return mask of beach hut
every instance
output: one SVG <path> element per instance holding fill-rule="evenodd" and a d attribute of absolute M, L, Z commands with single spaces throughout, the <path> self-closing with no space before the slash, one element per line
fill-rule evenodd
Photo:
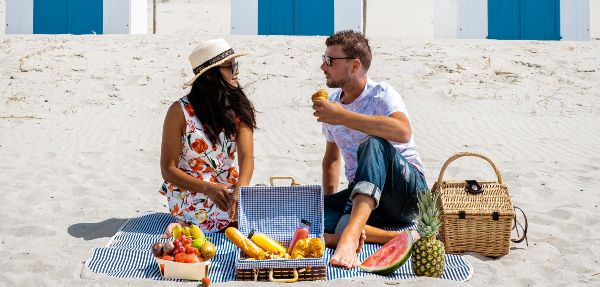
<path fill-rule="evenodd" d="M 331 35 L 336 31 L 348 29 L 362 31 L 362 6 L 363 0 L 231 0 L 231 34 L 268 35 Z"/>
<path fill-rule="evenodd" d="M 6 0 L 6 34 L 143 34 L 147 33 L 147 0 Z"/>
<path fill-rule="evenodd" d="M 590 40 L 590 5 L 589 0 L 434 0 L 434 30 L 435 38 L 482 38 L 508 40 Z"/>

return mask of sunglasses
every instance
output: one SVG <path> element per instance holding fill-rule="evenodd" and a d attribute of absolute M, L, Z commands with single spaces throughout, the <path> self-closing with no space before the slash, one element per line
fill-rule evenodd
<path fill-rule="evenodd" d="M 357 59 L 354 57 L 330 57 L 326 55 L 322 55 L 322 61 L 328 66 L 332 66 L 333 62 L 333 60 L 342 59 Z"/>
<path fill-rule="evenodd" d="M 234 75 L 238 74 L 239 70 L 239 63 L 236 61 L 234 61 L 229 64 L 218 66 L 221 68 L 230 68 L 233 75 Z"/>

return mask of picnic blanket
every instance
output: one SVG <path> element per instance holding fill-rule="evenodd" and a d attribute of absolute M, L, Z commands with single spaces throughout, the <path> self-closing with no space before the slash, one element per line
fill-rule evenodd
<path fill-rule="evenodd" d="M 176 222 L 175 218 L 167 213 L 149 212 L 128 220 L 110 240 L 105 247 L 93 249 L 91 258 L 85 262 L 85 266 L 90 272 L 121 278 L 144 278 L 158 280 L 171 280 L 162 278 L 150 248 L 153 243 L 159 241 L 167 241 L 159 238 L 167 225 L 172 222 Z M 235 268 L 236 254 L 237 247 L 228 240 L 223 233 L 211 233 L 207 235 L 217 247 L 216 255 L 211 261 L 209 276 L 212 282 L 223 282 L 236 280 Z M 327 280 L 355 277 L 371 277 L 392 280 L 413 278 L 417 276 L 412 272 L 411 262 L 409 259 L 403 266 L 391 274 L 383 276 L 364 272 L 358 268 L 349 270 L 327 266 Z M 462 281 L 470 280 L 473 270 L 472 266 L 460 255 L 447 254 L 445 271 L 442 279 Z M 358 258 L 362 261 L 375 252 L 381 246 L 374 244 L 365 244 Z M 327 263 L 332 255 L 334 250 L 327 248 L 325 254 Z M 408 226 L 407 228 L 414 228 L 414 226 Z"/>

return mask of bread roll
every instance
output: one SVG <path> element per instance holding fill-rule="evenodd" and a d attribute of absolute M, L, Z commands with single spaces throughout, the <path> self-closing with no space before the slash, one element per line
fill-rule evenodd
<path fill-rule="evenodd" d="M 327 90 L 323 89 L 319 89 L 316 93 L 313 94 L 311 98 L 313 102 L 314 101 L 328 101 L 328 94 Z"/>

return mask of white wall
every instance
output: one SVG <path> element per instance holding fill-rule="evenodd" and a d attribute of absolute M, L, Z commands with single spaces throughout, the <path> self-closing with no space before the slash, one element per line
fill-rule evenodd
<path fill-rule="evenodd" d="M 433 8 L 434 30 L 434 37 L 442 39 L 453 38 L 458 38 L 458 26 L 459 25 L 458 14 L 459 5 L 458 0 L 434 0 Z"/>
<path fill-rule="evenodd" d="M 148 25 L 147 18 L 148 20 L 147 7 L 148 2 L 145 0 L 129 0 L 131 4 L 131 15 L 129 23 L 130 27 L 130 34 L 147 34 Z"/>
<path fill-rule="evenodd" d="M 334 32 L 342 30 L 352 30 L 362 32 L 363 26 L 362 28 L 363 9 L 362 4 L 363 0 L 334 0 Z"/>
<path fill-rule="evenodd" d="M 457 38 L 466 39 L 485 39 L 488 35 L 488 0 L 458 0 L 458 25 Z"/>
<path fill-rule="evenodd" d="M 6 26 L 6 21 L 5 23 L 6 16 L 5 18 L 6 12 L 6 5 L 4 0 L 0 0 L 0 35 L 4 35 L 5 34 Z"/>
<path fill-rule="evenodd" d="M 129 27 L 130 5 L 129 1 L 119 0 L 103 0 L 103 34 L 129 34 Z"/>
<path fill-rule="evenodd" d="M 231 25 L 230 34 L 235 34 L 258 35 L 258 0 L 231 0 Z"/>
<path fill-rule="evenodd" d="M 563 40 L 589 40 L 590 36 L 590 9 L 589 0 L 574 0 L 564 1 L 560 1 L 560 34 Z"/>
<path fill-rule="evenodd" d="M 433 8 L 434 0 L 367 0 L 367 9 L 366 32 L 367 36 L 386 37 L 415 38 L 433 38 L 434 32 L 433 22 L 434 18 Z M 451 0 L 441 0 L 445 2 Z"/>
<path fill-rule="evenodd" d="M 6 17 L 6 27 L 5 34 L 33 34 L 33 0 L 6 0 L 6 9 L 5 13 Z"/>
<path fill-rule="evenodd" d="M 590 38 L 600 40 L 600 0 L 590 0 L 589 5 L 590 3 Z"/>

